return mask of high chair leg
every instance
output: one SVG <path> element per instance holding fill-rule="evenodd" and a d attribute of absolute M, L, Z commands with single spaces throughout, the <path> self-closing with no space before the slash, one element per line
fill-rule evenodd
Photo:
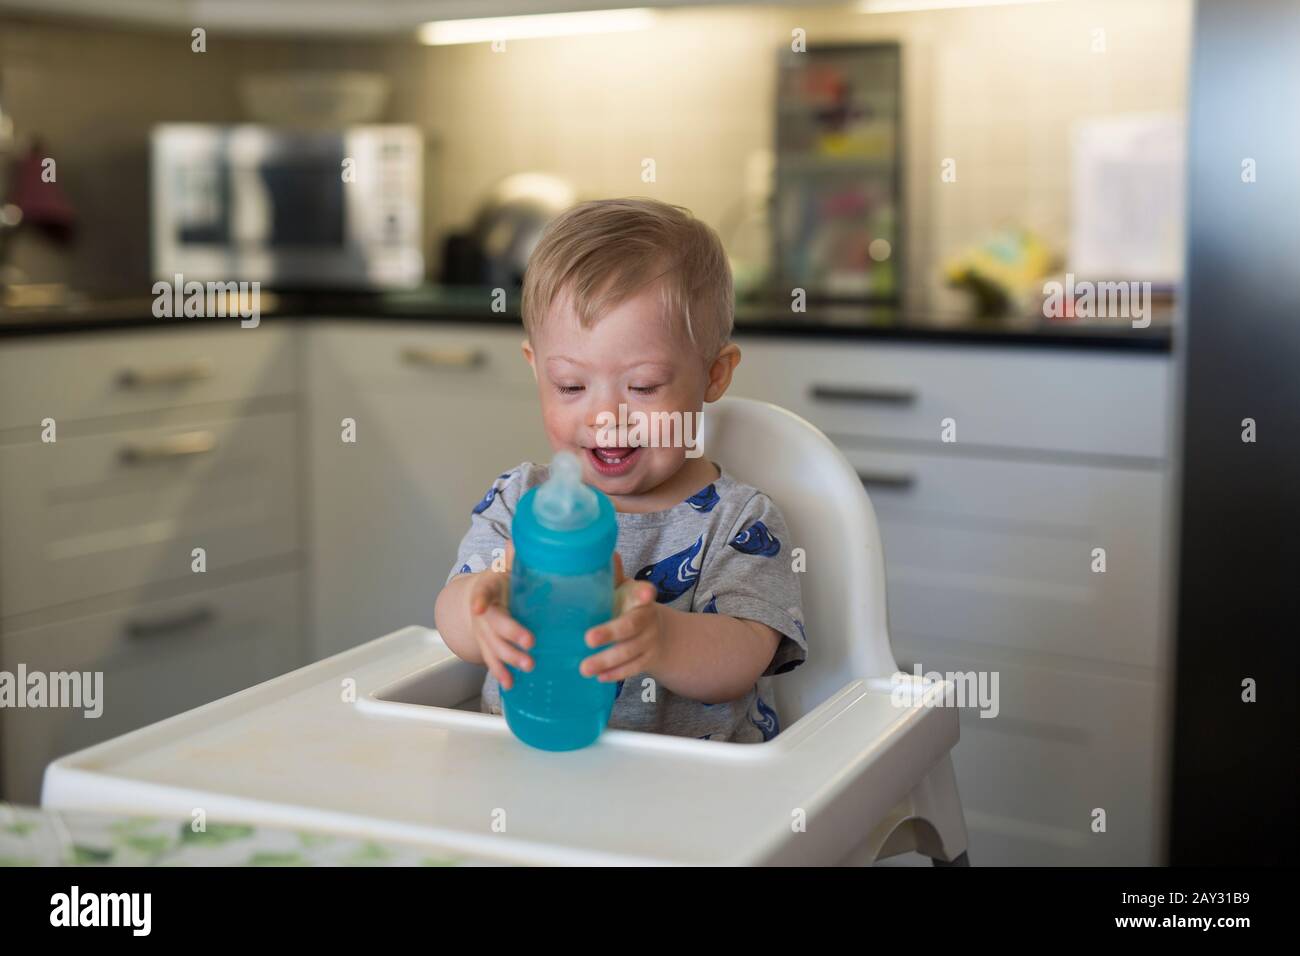
<path fill-rule="evenodd" d="M 970 864 L 967 852 L 964 851 L 951 861 L 940 860 L 936 858 L 932 858 L 932 865 L 936 867 L 969 867 Z"/>
<path fill-rule="evenodd" d="M 968 839 L 950 755 L 945 755 L 925 776 L 904 800 L 900 802 L 863 842 L 841 860 L 840 865 L 871 865 L 880 860 L 903 853 L 915 851 L 930 858 L 936 866 L 969 866 Z"/>

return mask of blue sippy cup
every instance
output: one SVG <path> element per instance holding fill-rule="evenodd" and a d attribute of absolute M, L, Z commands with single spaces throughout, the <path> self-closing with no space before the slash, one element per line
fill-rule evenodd
<path fill-rule="evenodd" d="M 509 609 L 512 616 L 531 632 L 536 642 L 528 651 L 535 665 L 530 673 L 509 666 L 513 687 L 500 693 L 507 725 L 521 741 L 545 751 L 577 750 L 594 742 L 610 720 L 617 684 L 582 675 L 578 670 L 583 659 L 608 647 L 589 648 L 583 639 L 587 630 L 611 619 L 613 611 L 613 554 L 618 532 L 613 504 L 600 491 L 581 483 L 581 464 L 571 452 L 558 452 L 551 464 L 549 480 L 522 496 L 511 525 L 514 553 L 510 581 Z"/>

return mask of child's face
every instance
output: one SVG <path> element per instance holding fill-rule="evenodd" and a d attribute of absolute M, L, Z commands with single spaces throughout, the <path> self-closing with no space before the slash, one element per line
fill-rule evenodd
<path fill-rule="evenodd" d="M 597 448 L 602 412 L 610 414 L 617 423 L 620 403 L 626 404 L 630 431 L 636 413 L 679 412 L 684 414 L 700 412 L 705 401 L 716 401 L 729 383 L 734 345 L 727 346 L 717 360 L 706 362 L 684 333 L 676 334 L 660 319 L 657 289 L 653 285 L 604 314 L 589 330 L 581 328 L 575 311 L 562 296 L 533 341 L 524 343 L 524 352 L 538 381 L 544 427 L 553 450 L 571 450 L 582 461 L 584 481 L 615 497 L 646 495 L 678 473 L 687 459 L 685 447 Z"/>

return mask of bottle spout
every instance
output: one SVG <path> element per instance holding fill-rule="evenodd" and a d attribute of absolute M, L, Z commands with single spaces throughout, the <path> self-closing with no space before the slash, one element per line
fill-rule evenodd
<path fill-rule="evenodd" d="M 537 490 L 534 511 L 540 524 L 552 530 L 571 530 L 587 526 L 597 519 L 599 512 L 599 503 L 595 491 L 581 482 L 581 464 L 572 452 L 563 451 L 557 453 L 551 462 L 549 478 Z"/>

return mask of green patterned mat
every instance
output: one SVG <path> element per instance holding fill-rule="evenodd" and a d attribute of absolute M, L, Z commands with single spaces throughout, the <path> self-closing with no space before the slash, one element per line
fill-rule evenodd
<path fill-rule="evenodd" d="M 57 811 L 0 803 L 0 866 L 435 866 L 494 865 L 493 861 L 456 854 L 441 854 L 417 847 L 342 836 L 208 820 L 201 830 L 193 822 L 144 817 L 134 817 L 78 811 Z"/>

